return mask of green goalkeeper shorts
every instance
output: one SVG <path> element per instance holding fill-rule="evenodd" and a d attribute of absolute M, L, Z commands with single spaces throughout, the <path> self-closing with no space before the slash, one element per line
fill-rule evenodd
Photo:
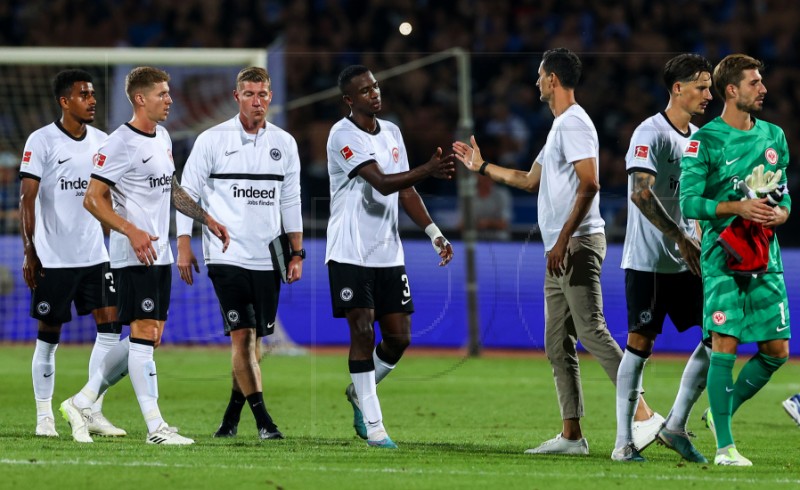
<path fill-rule="evenodd" d="M 779 273 L 767 273 L 762 275 L 707 276 L 703 278 L 704 300 L 704 317 L 703 324 L 704 336 L 709 337 L 711 331 L 739 338 L 740 344 L 790 338 L 790 323 L 788 303 L 783 274 Z"/>

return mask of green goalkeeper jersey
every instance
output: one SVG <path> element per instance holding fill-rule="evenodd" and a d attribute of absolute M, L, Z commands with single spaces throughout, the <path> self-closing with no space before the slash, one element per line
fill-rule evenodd
<path fill-rule="evenodd" d="M 786 171 L 789 161 L 789 151 L 783 130 L 775 125 L 756 119 L 754 127 L 748 131 L 742 131 L 728 125 L 721 117 L 717 117 L 696 132 L 686 146 L 681 161 L 680 194 L 680 206 L 685 217 L 701 220 L 702 229 L 701 264 L 703 276 L 733 275 L 726 265 L 727 253 L 716 241 L 721 233 L 735 217 L 716 218 L 717 203 L 742 199 L 743 195 L 737 187 L 738 182 L 745 179 L 759 165 L 764 165 L 765 172 L 781 170 L 783 174 L 779 184 L 787 184 Z M 783 268 L 777 236 L 772 238 L 767 272 L 782 272 Z M 780 205 L 788 210 L 791 206 L 791 197 L 786 193 Z"/>

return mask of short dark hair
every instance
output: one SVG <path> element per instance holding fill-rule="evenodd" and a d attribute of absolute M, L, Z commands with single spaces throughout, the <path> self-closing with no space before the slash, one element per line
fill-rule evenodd
<path fill-rule="evenodd" d="M 61 97 L 69 97 L 71 93 L 74 83 L 79 82 L 84 82 L 93 83 L 92 75 L 83 70 L 77 69 L 68 69 L 58 73 L 53 80 L 52 85 L 53 95 L 58 103 Z"/>
<path fill-rule="evenodd" d="M 148 90 L 158 83 L 170 81 L 170 76 L 164 71 L 157 68 L 146 66 L 138 67 L 131 70 L 125 79 L 125 88 L 127 96 L 130 102 L 133 103 L 133 98 L 137 91 L 144 90 Z"/>
<path fill-rule="evenodd" d="M 542 62 L 542 66 L 546 74 L 555 73 L 563 87 L 570 89 L 574 89 L 577 85 L 581 75 L 582 69 L 582 63 L 576 54 L 566 48 L 555 48 L 544 53 Z"/>
<path fill-rule="evenodd" d="M 271 90 L 271 79 L 266 69 L 261 67 L 246 67 L 239 72 L 236 79 L 236 86 L 237 90 L 240 90 L 244 82 L 266 83 Z"/>
<path fill-rule="evenodd" d="M 712 73 L 713 68 L 710 62 L 704 57 L 698 54 L 686 53 L 674 57 L 665 64 L 663 72 L 663 81 L 668 91 L 672 91 L 672 86 L 677 82 L 690 82 L 698 79 L 700 74 L 704 72 Z"/>
<path fill-rule="evenodd" d="M 338 79 L 338 86 L 340 90 L 343 95 L 347 95 L 346 88 L 352 80 L 354 78 L 370 71 L 366 66 L 362 65 L 352 65 L 347 67 L 339 74 Z"/>
<path fill-rule="evenodd" d="M 725 92 L 728 85 L 732 84 L 737 86 L 744 79 L 744 70 L 755 69 L 762 70 L 764 66 L 761 61 L 744 54 L 732 54 L 727 56 L 721 61 L 717 65 L 714 69 L 713 76 L 713 83 L 715 90 L 722 99 L 725 100 Z"/>

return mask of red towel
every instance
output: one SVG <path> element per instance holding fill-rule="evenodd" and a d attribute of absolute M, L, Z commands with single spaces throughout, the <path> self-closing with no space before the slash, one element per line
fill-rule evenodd
<path fill-rule="evenodd" d="M 770 241 L 774 233 L 771 228 L 765 228 L 759 223 L 755 223 L 737 216 L 733 221 L 720 235 L 717 241 L 728 253 L 727 265 L 733 272 L 745 274 L 765 273 L 769 260 L 769 253 Z"/>

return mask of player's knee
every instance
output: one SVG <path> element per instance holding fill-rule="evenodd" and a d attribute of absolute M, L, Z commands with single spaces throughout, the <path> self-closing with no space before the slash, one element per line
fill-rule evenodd
<path fill-rule="evenodd" d="M 762 364 L 767 371 L 772 372 L 776 371 L 783 365 L 788 361 L 788 348 L 787 346 L 785 356 L 776 356 L 768 355 L 760 351 L 757 355 Z"/>
<path fill-rule="evenodd" d="M 366 322 L 355 322 L 350 324 L 350 331 L 352 343 L 363 344 L 369 344 L 370 346 L 374 344 L 374 330 L 372 325 Z"/>

